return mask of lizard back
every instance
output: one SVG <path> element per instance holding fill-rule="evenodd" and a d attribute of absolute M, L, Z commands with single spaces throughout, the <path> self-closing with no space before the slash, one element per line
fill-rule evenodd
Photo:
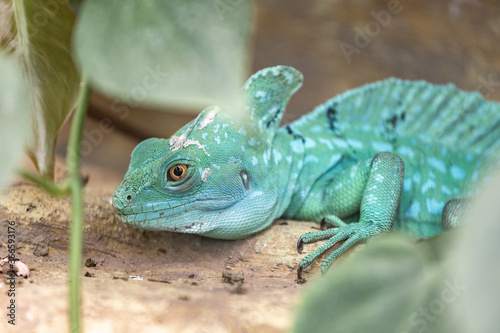
<path fill-rule="evenodd" d="M 302 172 L 293 191 L 292 201 L 283 217 L 319 221 L 323 217 L 320 211 L 303 213 L 302 207 L 318 205 L 326 185 L 340 173 L 360 160 L 374 156 L 378 152 L 387 151 L 397 153 L 405 161 L 405 176 L 403 192 L 394 228 L 408 231 L 420 237 L 428 237 L 441 231 L 440 216 L 444 204 L 452 198 L 469 196 L 479 183 L 484 170 L 497 163 L 487 163 L 497 158 L 500 145 L 500 107 L 498 103 L 485 101 L 480 94 L 460 91 L 453 84 L 435 85 L 422 81 L 413 82 L 396 79 L 389 79 L 361 87 L 336 96 L 296 121 L 279 130 L 290 131 L 304 138 L 304 152 Z"/>

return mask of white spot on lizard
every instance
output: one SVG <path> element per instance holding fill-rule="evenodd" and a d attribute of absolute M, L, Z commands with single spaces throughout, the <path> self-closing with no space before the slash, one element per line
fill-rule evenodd
<path fill-rule="evenodd" d="M 350 178 L 353 179 L 355 178 L 358 167 L 357 163 L 356 165 L 354 165 L 351 169 L 350 174 Z"/>
<path fill-rule="evenodd" d="M 331 142 L 328 140 L 323 138 L 319 138 L 318 141 L 323 144 L 327 146 L 330 150 L 333 150 L 333 146 Z"/>
<path fill-rule="evenodd" d="M 273 148 L 272 154 L 273 152 L 274 159 L 274 163 L 277 164 L 278 164 L 282 157 L 281 153 L 278 151 L 274 149 Z"/>
<path fill-rule="evenodd" d="M 421 176 L 419 172 L 415 172 L 413 176 L 413 181 L 416 183 L 420 183 L 421 181 Z"/>
<path fill-rule="evenodd" d="M 402 146 L 398 148 L 398 151 L 400 155 L 409 156 L 407 157 L 413 158 L 415 154 L 414 153 L 413 149 L 407 146 Z"/>
<path fill-rule="evenodd" d="M 242 126 L 238 131 L 239 134 L 246 136 L 247 134 L 247 132 L 244 126 Z"/>
<path fill-rule="evenodd" d="M 444 162 L 434 157 L 431 156 L 427 158 L 427 163 L 428 161 L 429 165 L 441 172 L 444 173 L 446 172 L 446 167 Z"/>
<path fill-rule="evenodd" d="M 291 73 L 287 71 L 283 71 L 283 75 L 287 80 L 287 84 L 290 85 L 293 81 L 293 74 L 291 74 Z"/>
<path fill-rule="evenodd" d="M 204 182 L 206 182 L 208 178 L 208 177 L 211 173 L 211 169 L 209 168 L 205 168 L 201 175 L 201 180 Z"/>
<path fill-rule="evenodd" d="M 422 186 L 422 190 L 421 188 L 422 194 L 425 194 L 429 189 L 434 188 L 436 187 L 436 183 L 432 180 L 428 179 Z"/>
<path fill-rule="evenodd" d="M 347 143 L 351 146 L 356 149 L 361 149 L 363 148 L 363 144 L 359 140 L 353 139 L 347 139 Z"/>
<path fill-rule="evenodd" d="M 465 179 L 466 175 L 466 171 L 463 169 L 457 166 L 452 166 L 450 169 L 451 175 L 454 179 L 458 179 L 461 180 Z"/>
<path fill-rule="evenodd" d="M 256 92 L 255 93 L 255 97 L 258 98 L 261 103 L 265 103 L 266 102 L 266 98 L 265 98 L 267 94 L 267 92 L 265 91 L 260 90 Z"/>
<path fill-rule="evenodd" d="M 344 140 L 336 138 L 334 138 L 331 140 L 334 144 L 335 145 L 340 148 L 347 148 L 348 146 L 347 144 Z"/>
<path fill-rule="evenodd" d="M 315 163 L 319 162 L 319 159 L 314 155 L 310 155 L 310 154 L 306 156 L 304 160 L 305 163 Z"/>
<path fill-rule="evenodd" d="M 436 199 L 432 198 L 427 198 L 426 200 L 426 204 L 428 212 L 433 215 L 437 215 L 441 214 L 443 208 L 445 204 L 445 202 L 441 201 L 437 201 Z"/>
<path fill-rule="evenodd" d="M 263 160 L 265 165 L 267 166 L 271 156 L 271 151 L 270 149 L 266 149 L 263 154 Z"/>
<path fill-rule="evenodd" d="M 218 106 L 214 106 L 214 109 L 207 114 L 201 121 L 198 126 L 197 129 L 198 130 L 202 129 L 211 123 L 215 119 L 216 115 L 220 110 L 220 107 Z"/>
<path fill-rule="evenodd" d="M 316 125 L 311 128 L 310 129 L 311 132 L 315 133 L 319 133 L 323 131 L 323 128 L 321 126 L 317 125 Z"/>
<path fill-rule="evenodd" d="M 316 145 L 315 141 L 309 138 L 307 138 L 306 137 L 304 146 L 307 148 L 314 148 Z"/>
<path fill-rule="evenodd" d="M 451 195 L 452 193 L 452 192 L 447 186 L 443 185 L 441 187 L 441 192 L 444 194 Z"/>
<path fill-rule="evenodd" d="M 414 218 L 418 218 L 421 209 L 420 204 L 420 202 L 416 201 L 414 201 L 405 213 L 405 217 Z"/>
<path fill-rule="evenodd" d="M 206 155 L 210 157 L 210 154 L 205 150 L 205 146 L 200 144 L 198 141 L 192 140 L 187 138 L 185 133 L 184 133 L 180 136 L 173 136 L 171 137 L 169 142 L 171 151 L 175 151 L 181 149 L 181 148 L 185 148 L 191 145 L 196 145 L 196 146 L 204 151 Z"/>
<path fill-rule="evenodd" d="M 217 124 L 213 126 L 213 130 L 214 134 L 217 134 L 220 128 L 220 124 Z"/>
<path fill-rule="evenodd" d="M 404 183 L 403 187 L 404 191 L 410 191 L 412 187 L 412 179 L 410 178 L 406 178 L 404 179 Z"/>
<path fill-rule="evenodd" d="M 298 154 L 303 153 L 304 151 L 303 145 L 297 141 L 293 141 L 289 143 L 292 149 L 292 151 Z"/>
<path fill-rule="evenodd" d="M 386 142 L 380 142 L 374 141 L 373 143 L 372 141 L 372 146 L 376 151 L 383 152 L 391 152 L 393 149 L 392 145 Z"/>

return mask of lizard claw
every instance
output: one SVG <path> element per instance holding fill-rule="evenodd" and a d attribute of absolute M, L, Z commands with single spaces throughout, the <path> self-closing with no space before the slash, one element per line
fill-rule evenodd
<path fill-rule="evenodd" d="M 303 249 L 304 242 L 302 238 L 302 236 L 300 237 L 299 238 L 297 242 L 297 249 L 298 253 L 302 253 Z M 299 269 L 301 269 L 300 266 Z M 300 274 L 299 271 L 298 274 Z"/>
<path fill-rule="evenodd" d="M 297 271 L 297 275 L 298 281 L 301 281 L 302 279 L 302 270 L 303 270 L 302 266 L 299 265 Z"/>
<path fill-rule="evenodd" d="M 368 238 L 372 235 L 381 234 L 379 230 L 373 228 L 371 224 L 361 222 L 341 228 L 333 228 L 322 231 L 306 233 L 300 237 L 297 245 L 298 249 L 302 250 L 303 244 L 309 244 L 320 240 L 327 239 L 327 241 L 302 259 L 299 264 L 298 274 L 299 278 L 303 269 L 311 265 L 315 260 L 329 249 L 333 247 L 338 243 L 340 244 L 323 262 L 321 268 L 323 274 L 333 262 L 345 252 L 357 243 Z"/>

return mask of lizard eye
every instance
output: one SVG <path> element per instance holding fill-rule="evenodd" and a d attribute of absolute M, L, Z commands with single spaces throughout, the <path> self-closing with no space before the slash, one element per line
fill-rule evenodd
<path fill-rule="evenodd" d="M 173 166 L 168 170 L 168 180 L 171 181 L 176 181 L 181 179 L 187 174 L 188 166 L 189 165 L 183 164 L 177 164 Z"/>

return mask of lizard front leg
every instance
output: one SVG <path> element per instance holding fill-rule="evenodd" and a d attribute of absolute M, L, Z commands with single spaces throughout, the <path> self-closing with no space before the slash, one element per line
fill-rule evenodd
<path fill-rule="evenodd" d="M 462 198 L 456 198 L 448 201 L 444 207 L 442 213 L 441 217 L 442 217 L 441 223 L 444 230 L 448 230 L 457 227 L 461 225 L 465 222 L 466 215 L 471 206 L 471 202 L 470 199 Z"/>
<path fill-rule="evenodd" d="M 301 271 L 307 267 L 319 256 L 340 241 L 344 241 L 342 245 L 330 254 L 322 263 L 322 272 L 326 271 L 331 264 L 335 260 L 353 245 L 370 237 L 381 234 L 391 229 L 397 212 L 403 185 L 404 175 L 404 163 L 400 157 L 390 152 L 382 152 L 367 160 L 362 161 L 345 171 L 330 184 L 325 192 L 325 207 L 326 221 L 338 227 L 321 231 L 307 233 L 301 236 L 297 245 L 299 253 L 301 252 L 303 245 L 321 240 L 328 239 L 325 243 L 313 252 L 302 259 L 298 268 L 298 278 L 301 279 Z M 351 215 L 359 211 L 360 215 L 359 222 L 347 224 L 338 218 Z"/>

